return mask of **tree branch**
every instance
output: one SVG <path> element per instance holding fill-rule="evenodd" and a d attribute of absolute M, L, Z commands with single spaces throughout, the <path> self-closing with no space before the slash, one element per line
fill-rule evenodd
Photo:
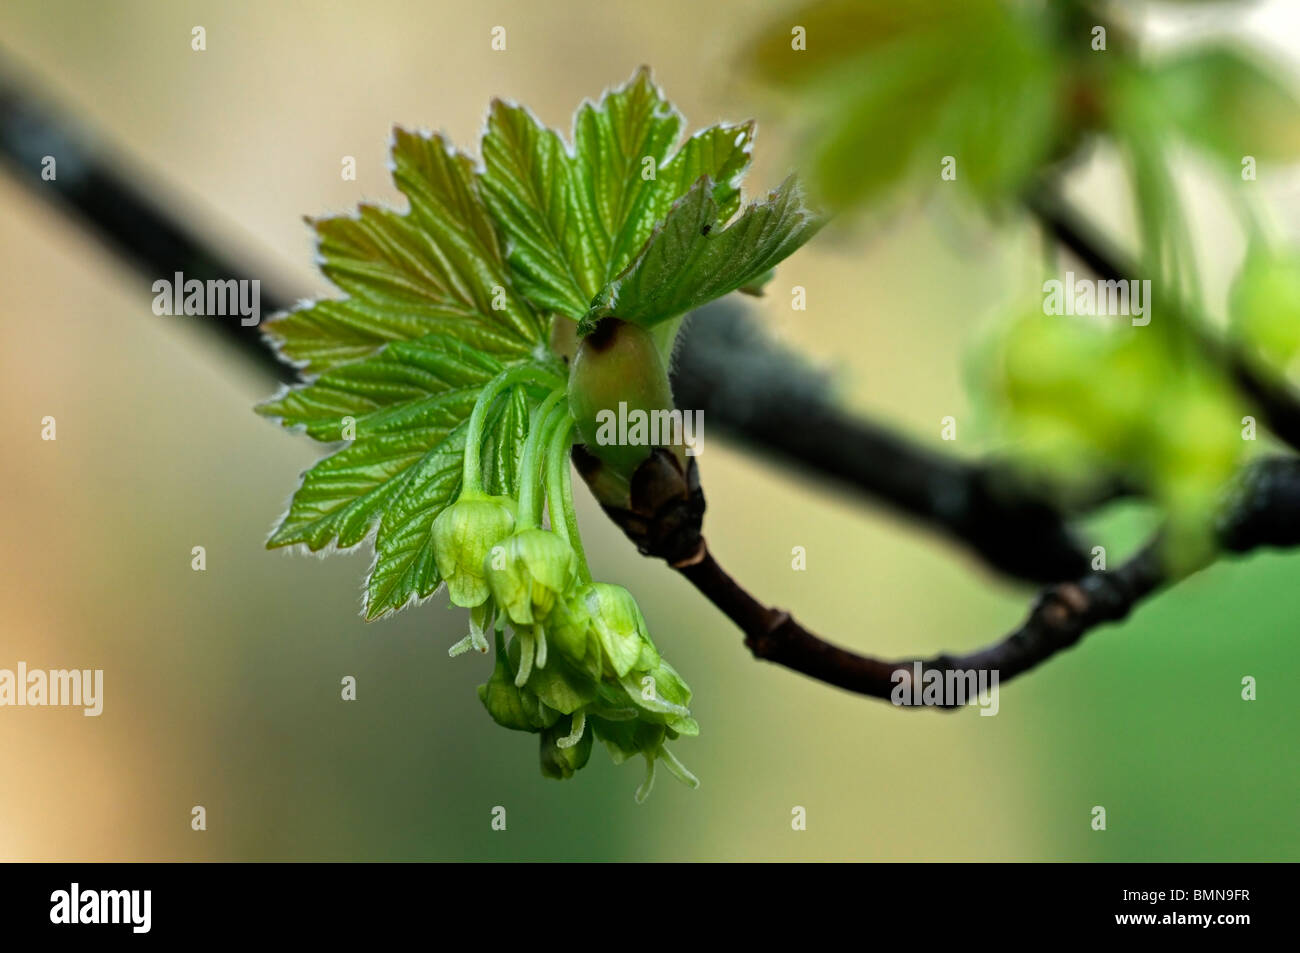
<path fill-rule="evenodd" d="M 95 137 L 50 109 L 17 81 L 9 64 L 0 57 L 0 160 L 6 160 L 10 171 L 38 197 L 63 209 L 149 282 L 181 271 L 189 280 L 261 278 L 261 307 L 264 315 L 287 308 L 293 299 L 265 280 L 264 269 L 256 273 L 216 247 L 211 238 L 193 229 L 159 198 L 169 192 L 154 175 L 127 175 L 127 164 L 94 143 Z M 280 361 L 261 338 L 257 326 L 244 326 L 239 314 L 209 316 L 191 324 L 217 331 L 247 359 L 282 382 L 295 383 L 299 376 L 293 367 Z M 57 160 L 55 179 L 42 179 L 43 157 L 49 155 Z M 142 180 L 151 183 L 147 192 L 135 185 Z"/>
<path fill-rule="evenodd" d="M 974 653 L 888 661 L 860 655 L 827 642 L 803 627 L 788 612 L 761 604 L 724 571 L 705 547 L 691 564 L 674 567 L 740 628 L 753 655 L 845 690 L 911 707 L 918 698 L 909 690 L 918 673 L 937 672 L 946 682 L 950 673 L 996 672 L 999 684 L 1032 669 L 1076 642 L 1100 624 L 1122 620 L 1149 595 L 1174 582 L 1162 564 L 1159 540 L 1153 540 L 1116 570 L 1091 572 L 1072 582 L 1055 584 L 1042 591 L 1024 622 L 1003 639 Z M 1267 457 L 1248 467 L 1228 496 L 1218 528 L 1219 541 L 1226 550 L 1241 553 L 1268 546 L 1289 547 L 1300 545 L 1300 459 Z M 955 708 L 949 697 L 938 708 Z"/>

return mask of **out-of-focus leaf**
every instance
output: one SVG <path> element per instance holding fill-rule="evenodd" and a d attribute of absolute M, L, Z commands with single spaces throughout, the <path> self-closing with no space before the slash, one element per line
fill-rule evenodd
<path fill-rule="evenodd" d="M 1293 86 L 1283 81 L 1281 69 L 1262 60 L 1259 53 L 1248 53 L 1224 46 L 1212 46 L 1180 53 L 1149 68 L 1148 75 L 1152 111 L 1198 146 L 1225 160 L 1237 170 L 1243 157 L 1249 155 L 1263 161 L 1290 162 L 1300 161 L 1300 101 Z"/>
<path fill-rule="evenodd" d="M 1221 490 L 1243 458 L 1244 445 L 1240 435 L 1241 408 L 1229 385 L 1206 364 L 1173 351 L 1167 336 L 1149 326 L 1118 325 L 1111 317 L 1043 314 L 1041 306 L 1027 309 L 998 330 L 980 350 L 978 366 L 980 398 L 1014 458 L 1068 497 L 1117 474 L 1149 489 L 1169 518 L 1171 557 L 1196 559 L 1211 542 L 1212 518 Z"/>
<path fill-rule="evenodd" d="M 807 117 L 811 144 L 811 183 L 816 199 L 834 208 L 875 202 L 908 184 L 940 184 L 944 157 L 955 158 L 955 185 L 986 200 L 1014 193 L 1051 152 L 1058 135 L 1062 71 L 1043 18 L 1028 7 L 991 0 L 920 0 L 904 4 L 871 0 L 822 0 L 798 9 L 769 26 L 758 42 L 754 70 L 769 85 L 798 88 L 800 112 Z M 792 49 L 791 23 L 806 29 L 806 50 Z"/>
<path fill-rule="evenodd" d="M 1233 330 L 1273 372 L 1283 374 L 1293 368 L 1300 353 L 1300 256 L 1293 250 L 1280 253 L 1253 246 L 1248 252 L 1242 269 L 1234 283 L 1230 297 L 1230 311 Z"/>
<path fill-rule="evenodd" d="M 750 67 L 761 79 L 775 83 L 798 85 L 823 81 L 829 76 L 843 76 L 858 60 L 881 53 L 893 43 L 925 34 L 957 34 L 980 27 L 997 0 L 971 0 L 963 3 L 952 0 L 913 0 L 903 3 L 880 0 L 816 0 L 782 13 L 780 20 L 771 21 L 744 53 Z M 795 49 L 795 29 L 802 28 L 805 49 Z"/>

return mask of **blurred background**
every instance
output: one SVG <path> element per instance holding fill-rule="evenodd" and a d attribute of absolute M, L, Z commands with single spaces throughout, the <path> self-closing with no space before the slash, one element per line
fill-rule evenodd
<path fill-rule="evenodd" d="M 189 318 L 154 316 L 150 284 L 9 174 L 0 174 L 0 664 L 104 669 L 104 714 L 90 719 L 76 709 L 0 709 L 0 857 L 7 860 L 910 860 L 1300 860 L 1300 707 L 1287 699 L 1300 665 L 1300 556 L 1264 555 L 1217 565 L 1002 690 L 998 717 L 899 711 L 752 660 L 729 623 L 661 564 L 644 561 L 584 495 L 578 501 L 590 558 L 602 577 L 634 588 L 658 644 L 693 686 L 701 735 L 674 748 L 703 781 L 693 792 L 663 776 L 645 806 L 632 803 L 640 766 L 614 767 L 599 749 L 576 779 L 558 784 L 539 775 L 535 738 L 498 729 L 474 695 L 491 661 L 445 653 L 466 624 L 441 598 L 371 625 L 358 616 L 368 551 L 317 559 L 264 551 L 263 541 L 318 447 L 252 414 L 252 405 L 275 390 L 269 376 Z M 773 186 L 799 159 L 791 117 L 732 76 L 771 2 L 260 2 L 11 0 L 0 7 L 0 51 L 56 107 L 85 120 L 141 187 L 265 280 L 304 296 L 331 293 L 312 269 L 313 243 L 302 215 L 346 210 L 362 199 L 399 201 L 385 166 L 391 125 L 437 128 L 473 151 L 490 97 L 514 98 L 566 132 L 573 107 L 647 63 L 693 127 L 754 116 L 761 130 L 747 193 Z M 829 232 L 780 267 L 772 296 L 745 303 L 775 336 L 826 364 L 848 405 L 937 444 L 941 417 L 969 418 L 962 357 L 980 322 L 1038 262 L 1039 241 L 1029 224 L 989 225 L 928 205 L 874 230 Z M 843 645 L 885 657 L 974 649 L 1020 622 L 1031 596 L 857 497 L 712 441 L 702 457 L 712 549 L 752 590 Z M 1300 63 L 1300 8 L 1283 0 L 1239 8 L 1231 23 L 1192 4 L 1152 21 L 1163 43 L 1203 30 L 1233 29 Z M 1214 197 L 1194 195 L 1193 214 L 1213 303 L 1242 247 Z M 1115 170 L 1102 154 L 1071 183 L 1116 230 L 1127 228 Z M 1120 512 L 1097 528 L 1116 547 L 1136 540 L 1136 523 Z M 1273 203 L 1283 220 L 1300 213 L 1300 186 L 1279 185 Z M 955 453 L 981 454 L 977 428 L 960 425 Z M 792 311 L 784 289 L 807 287 L 808 311 Z M 1239 699 L 1243 675 L 1259 679 L 1258 701 Z M 507 52 L 488 47 L 494 25 L 507 27 Z M 791 547 L 807 548 L 807 572 L 791 571 Z M 357 678 L 357 701 L 340 701 L 340 679 Z M 207 808 L 207 831 L 190 830 L 192 806 Z M 1090 830 L 1093 806 L 1107 808 L 1108 831 Z M 357 158 L 357 181 L 340 179 L 342 156 Z M 57 418 L 57 442 L 39 439 L 45 415 Z M 191 549 L 206 547 L 207 571 L 191 571 Z M 791 830 L 792 807 L 807 808 L 807 831 Z M 207 51 L 190 50 L 193 26 L 206 28 Z M 495 806 L 507 808 L 507 831 L 490 828 Z"/>

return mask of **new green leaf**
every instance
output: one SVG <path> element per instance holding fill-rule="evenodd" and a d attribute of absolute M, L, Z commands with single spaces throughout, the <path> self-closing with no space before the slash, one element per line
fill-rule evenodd
<path fill-rule="evenodd" d="M 610 314 L 645 327 L 678 316 L 723 295 L 758 281 L 777 263 L 790 255 L 819 231 L 823 221 L 806 208 L 794 179 L 789 178 L 763 202 L 753 204 L 725 228 L 726 215 L 714 196 L 715 184 L 705 176 L 675 205 L 632 264 L 603 290 L 587 316 L 590 321 Z"/>
<path fill-rule="evenodd" d="M 698 133 L 673 152 L 685 121 L 642 68 L 626 85 L 606 93 L 597 104 L 585 103 L 576 114 L 571 147 L 522 107 L 494 100 L 483 142 L 485 196 L 510 243 L 510 265 L 518 287 L 539 306 L 576 319 L 585 315 L 594 296 L 633 259 L 673 204 L 704 174 L 714 179 L 714 198 L 724 216 L 729 217 L 739 204 L 741 179 L 748 164 L 753 134 L 752 123 L 714 126 Z"/>
<path fill-rule="evenodd" d="M 503 359 L 528 357 L 543 336 L 543 321 L 511 286 L 501 245 L 482 197 L 471 159 L 451 148 L 441 136 L 427 136 L 395 129 L 392 156 L 395 182 L 410 204 L 407 213 L 363 204 L 356 215 L 308 219 L 318 234 L 321 271 L 350 297 L 311 303 L 268 322 L 265 331 L 283 356 L 313 374 L 372 353 L 390 341 L 417 338 L 433 333 L 451 334 L 473 347 Z"/>
<path fill-rule="evenodd" d="M 260 406 L 258 411 L 322 441 L 351 441 L 349 445 L 307 470 L 288 510 L 268 542 L 271 547 L 302 545 L 315 552 L 331 545 L 354 547 L 376 530 L 376 558 L 366 586 L 365 612 L 370 619 L 433 593 L 440 581 L 432 555 L 431 523 L 459 491 L 465 425 L 481 388 L 506 366 L 538 357 L 544 322 L 512 285 L 494 222 L 482 200 L 473 163 L 439 138 L 396 131 L 393 149 L 394 179 L 411 206 L 405 214 L 364 205 L 356 215 L 315 220 L 323 271 L 349 297 L 317 302 L 278 318 L 267 329 L 283 354 L 319 377 Z M 485 480 L 496 492 L 513 493 L 529 403 L 524 391 L 514 388 L 492 409 L 483 450 Z"/>

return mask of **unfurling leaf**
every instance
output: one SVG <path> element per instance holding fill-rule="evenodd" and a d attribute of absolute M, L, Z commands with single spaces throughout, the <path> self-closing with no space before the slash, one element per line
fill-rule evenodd
<path fill-rule="evenodd" d="M 377 526 L 376 558 L 366 585 L 365 614 L 371 619 L 432 594 L 441 581 L 434 557 L 432 523 L 459 491 L 465 424 L 481 388 L 506 366 L 536 359 L 545 324 L 529 303 L 513 291 L 499 241 L 469 159 L 451 150 L 441 138 L 396 131 L 393 149 L 395 180 L 411 204 L 406 214 L 366 205 L 357 216 L 316 220 L 323 272 L 350 296 L 340 301 L 322 301 L 276 319 L 267 328 L 283 355 L 321 374 L 314 382 L 290 390 L 257 409 L 320 440 L 352 443 L 307 471 L 287 513 L 269 541 L 270 547 L 302 544 L 315 551 L 333 544 L 345 549 L 364 541 Z M 491 492 L 507 495 L 515 491 L 514 461 L 522 443 L 528 408 L 519 409 L 514 393 L 496 408 L 489 426 Z"/>
<path fill-rule="evenodd" d="M 587 318 L 588 322 L 610 315 L 648 327 L 681 315 L 723 295 L 758 281 L 778 262 L 786 258 L 816 234 L 824 222 L 804 205 L 794 178 L 788 179 L 763 202 L 751 204 L 728 225 L 714 196 L 714 183 L 704 177 L 675 205 L 630 266 L 602 290 Z"/>
<path fill-rule="evenodd" d="M 721 214 L 729 217 L 739 204 L 741 179 L 748 165 L 753 133 L 753 123 L 715 126 L 697 133 L 673 152 L 685 122 L 642 68 L 626 85 L 606 93 L 597 104 L 585 103 L 575 117 L 571 148 L 557 133 L 540 125 L 526 109 L 499 101 L 493 102 L 483 143 L 485 195 L 511 245 L 510 262 L 517 286 L 536 304 L 575 319 L 585 315 L 594 296 L 631 261 L 669 209 L 702 175 L 714 179 L 713 196 Z"/>

